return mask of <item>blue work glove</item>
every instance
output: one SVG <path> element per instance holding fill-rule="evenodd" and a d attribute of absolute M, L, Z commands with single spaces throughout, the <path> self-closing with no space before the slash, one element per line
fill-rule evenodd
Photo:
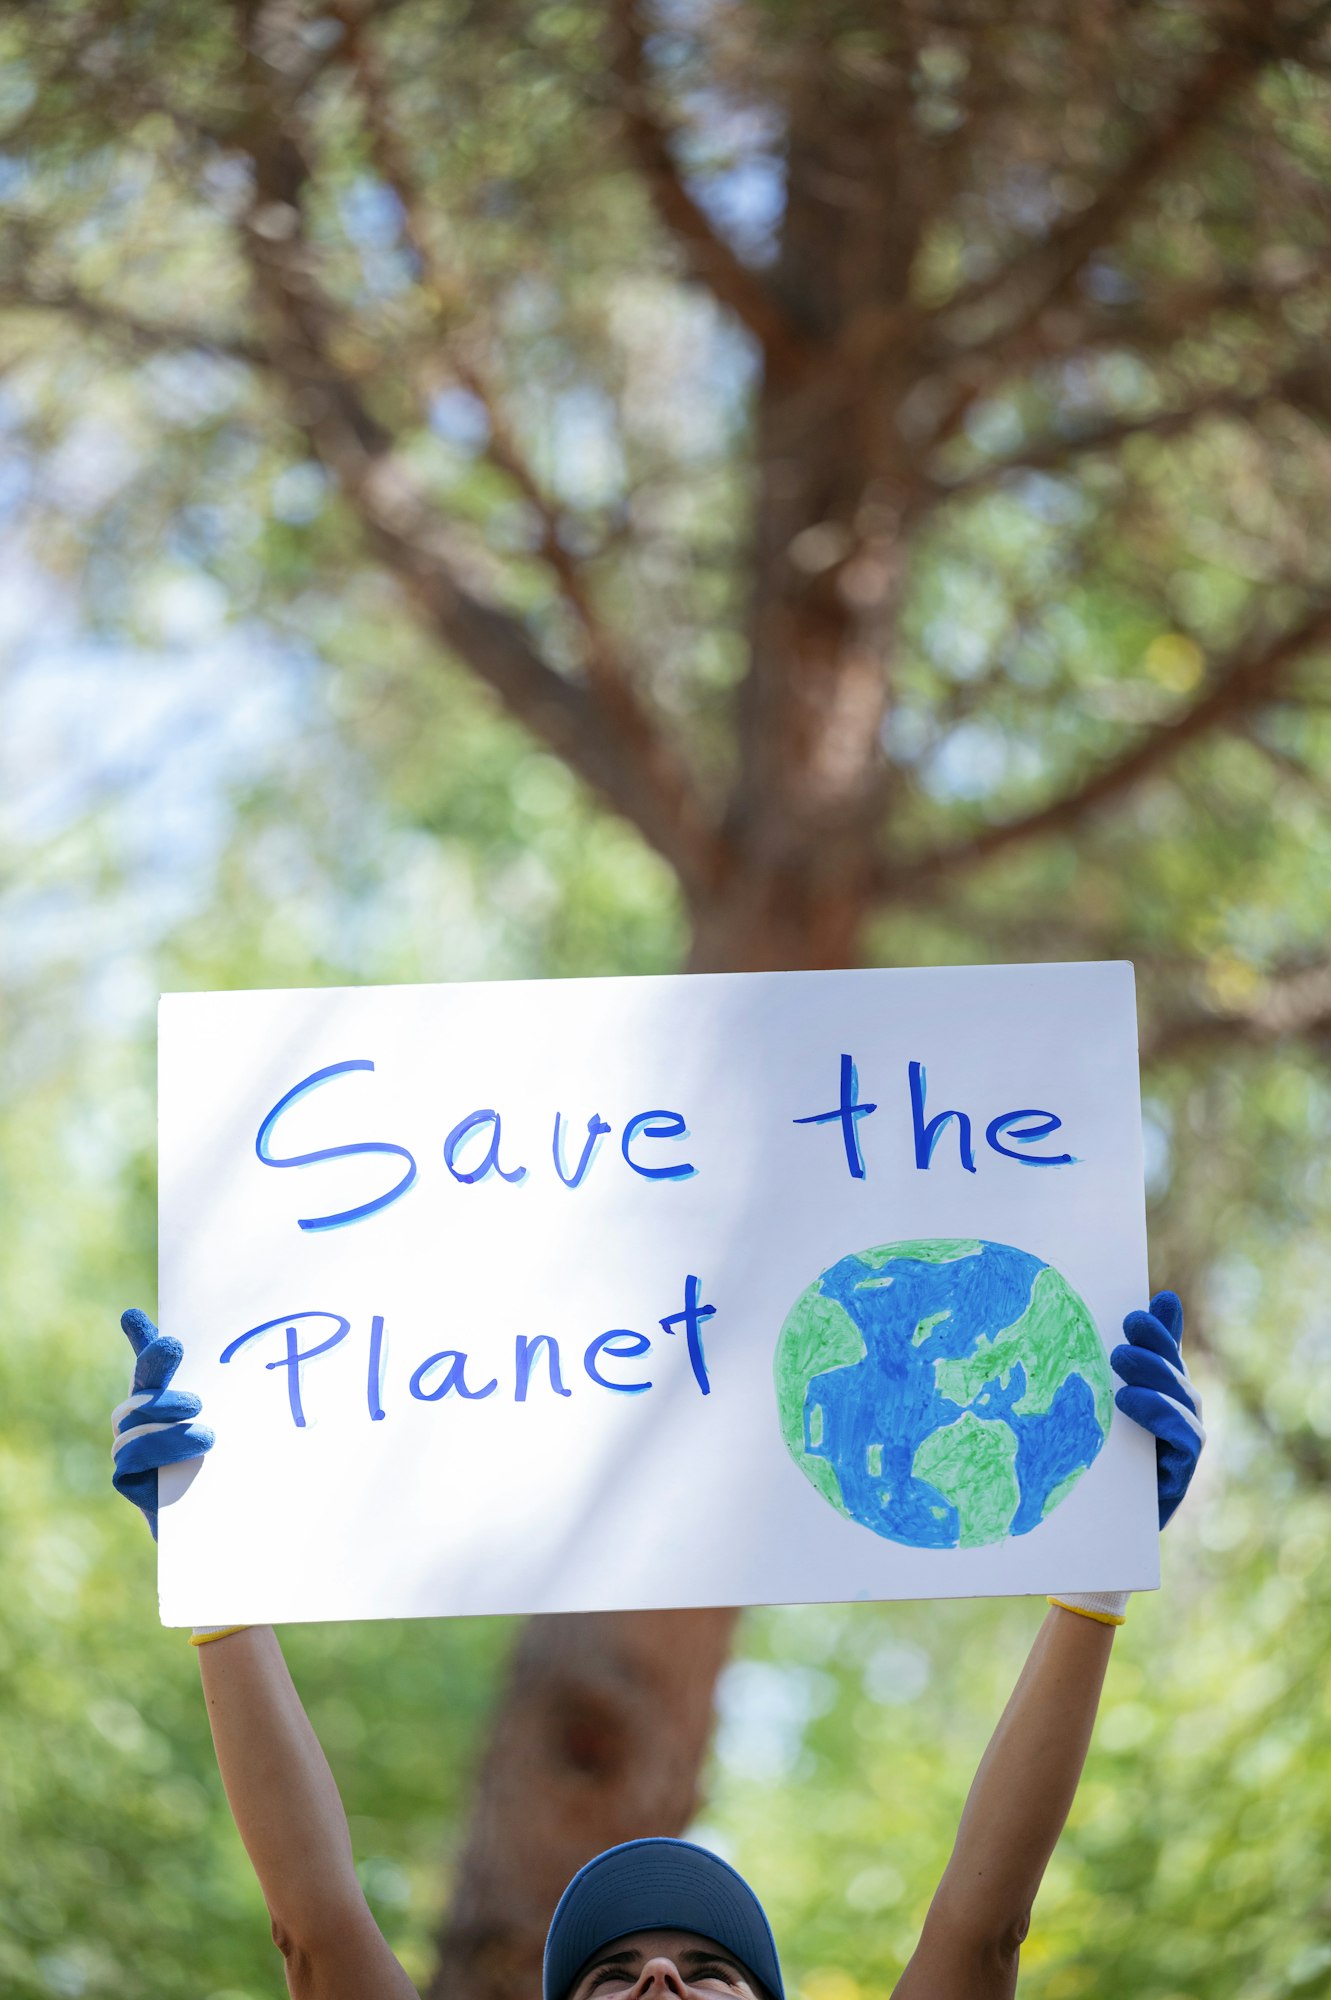
<path fill-rule="evenodd" d="M 1151 1299 L 1149 1311 L 1129 1312 L 1122 1326 L 1128 1341 L 1114 1349 L 1110 1363 L 1125 1385 L 1116 1391 L 1116 1406 L 1155 1436 L 1160 1528 L 1164 1527 L 1185 1495 L 1197 1466 L 1206 1435 L 1201 1419 L 1201 1399 L 1191 1382 L 1181 1352 L 1183 1309 L 1177 1294 L 1162 1290 Z"/>
<path fill-rule="evenodd" d="M 1115 1403 L 1127 1416 L 1151 1432 L 1156 1438 L 1158 1506 L 1161 1530 L 1176 1510 L 1194 1474 L 1206 1436 L 1201 1420 L 1201 1399 L 1191 1383 L 1181 1352 L 1183 1309 L 1177 1294 L 1165 1290 L 1152 1297 L 1149 1310 L 1129 1312 L 1122 1325 L 1128 1340 L 1113 1350 L 1110 1363 L 1125 1385 L 1116 1390 Z M 1049 1602 L 1107 1625 L 1123 1624 L 1129 1593 L 1084 1593 L 1051 1596 Z"/>
<path fill-rule="evenodd" d="M 214 1445 L 214 1433 L 193 1421 L 202 1409 L 197 1395 L 169 1387 L 184 1353 L 180 1341 L 160 1334 L 146 1314 L 134 1307 L 123 1314 L 120 1322 L 134 1349 L 136 1358 L 129 1397 L 113 1411 L 113 1486 L 142 1510 L 156 1541 L 158 1504 L 158 1470 L 161 1466 L 202 1455 Z"/>

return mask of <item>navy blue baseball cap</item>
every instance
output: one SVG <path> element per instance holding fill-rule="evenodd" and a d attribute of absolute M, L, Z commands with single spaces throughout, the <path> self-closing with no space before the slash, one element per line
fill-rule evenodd
<path fill-rule="evenodd" d="M 719 1946 L 777 2000 L 786 2000 L 772 1931 L 756 1895 L 734 1868 L 712 1852 L 687 1841 L 661 1837 L 632 1840 L 604 1851 L 583 1866 L 566 1888 L 555 1911 L 546 1941 L 543 1975 L 543 2000 L 565 2000 L 580 1969 L 594 1954 L 612 1942 L 638 1931 L 677 1930 L 698 1934 Z"/>

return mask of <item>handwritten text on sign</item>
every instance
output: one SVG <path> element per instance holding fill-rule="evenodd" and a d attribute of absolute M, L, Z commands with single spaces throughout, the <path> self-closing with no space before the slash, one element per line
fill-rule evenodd
<path fill-rule="evenodd" d="M 166 1475 L 160 1581 L 167 1622 L 769 1601 L 1151 1584 L 1155 1562 L 1145 1455 L 1109 1407 L 1102 1338 L 1146 1292 L 1131 968 L 1089 965 L 175 996 L 163 1000 L 161 1049 L 162 1324 L 187 1344 L 180 1381 L 201 1394 L 219 1443 L 201 1470 Z M 270 1533 L 276 1499 L 286 1526 L 279 1548 Z"/>
<path fill-rule="evenodd" d="M 407 1194 L 419 1179 L 418 1153 L 393 1140 L 360 1140 L 283 1157 L 272 1152 L 272 1135 L 284 1111 L 305 1094 L 351 1072 L 375 1070 L 372 1059 L 354 1058 L 329 1065 L 300 1080 L 263 1116 L 255 1142 L 256 1157 L 271 1168 L 298 1168 L 372 1154 L 393 1160 L 400 1176 L 386 1190 L 348 1209 L 294 1219 L 302 1231 L 327 1230 L 364 1222 Z M 306 1425 L 301 1390 L 301 1367 L 339 1345 L 351 1331 L 351 1320 L 340 1313 L 311 1309 L 280 1314 L 240 1333 L 220 1354 L 226 1364 L 250 1342 L 280 1326 L 285 1330 L 286 1355 L 266 1368 L 285 1367 L 291 1416 L 298 1428 Z M 527 1165 L 503 1163 L 503 1112 L 495 1107 L 470 1110 L 452 1126 L 442 1144 L 442 1167 L 459 1185 L 476 1186 L 490 1177 L 514 1186 L 528 1178 Z M 625 1166 L 647 1182 L 689 1179 L 699 1171 L 688 1158 L 660 1162 L 659 1142 L 671 1142 L 674 1151 L 690 1136 L 686 1116 L 679 1110 L 651 1109 L 634 1113 L 623 1126 L 619 1148 Z M 959 1108 L 926 1114 L 927 1075 L 922 1061 L 907 1063 L 910 1138 L 916 1172 L 929 1172 L 944 1128 L 955 1126 L 960 1167 L 977 1172 L 973 1115 Z M 1076 1166 L 1072 1153 L 1032 1150 L 1061 1129 L 1064 1120 L 1052 1111 L 1027 1107 L 999 1112 L 984 1125 L 985 1142 L 994 1153 L 1028 1168 Z M 857 1065 L 851 1053 L 839 1057 L 840 1096 L 834 1108 L 793 1118 L 798 1126 L 840 1126 L 847 1172 L 857 1180 L 869 1177 L 859 1122 L 880 1108 L 860 1097 Z M 581 1354 L 581 1366 L 591 1383 L 614 1394 L 641 1394 L 653 1388 L 651 1379 L 607 1376 L 606 1364 L 637 1363 L 650 1352 L 652 1338 L 640 1330 L 616 1327 L 594 1334 Z M 409 1376 L 409 1394 L 430 1403 L 454 1393 L 463 1401 L 481 1401 L 500 1390 L 499 1378 L 469 1385 L 467 1351 L 450 1347 L 426 1356 Z M 692 1376 L 701 1395 L 711 1393 L 701 1328 L 717 1308 L 701 1301 L 699 1276 L 684 1278 L 682 1307 L 658 1320 L 664 1334 L 684 1333 Z M 538 1358 L 545 1364 L 547 1386 L 557 1396 L 569 1397 L 559 1343 L 553 1335 L 517 1333 L 510 1390 L 516 1402 L 526 1402 Z M 554 1112 L 549 1169 L 563 1186 L 574 1191 L 585 1183 L 611 1125 L 597 1112 L 588 1117 L 576 1163 L 569 1169 L 564 1156 L 566 1119 Z M 384 1318 L 376 1313 L 370 1322 L 366 1402 L 371 1420 L 385 1419 L 381 1379 Z M 302 1326 L 325 1337 L 302 1346 Z"/>

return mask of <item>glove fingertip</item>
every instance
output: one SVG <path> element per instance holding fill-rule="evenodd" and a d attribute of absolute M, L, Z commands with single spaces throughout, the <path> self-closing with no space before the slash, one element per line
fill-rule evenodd
<path fill-rule="evenodd" d="M 145 1312 L 138 1307 L 131 1307 L 122 1312 L 120 1319 L 121 1328 L 130 1340 L 137 1357 L 152 1340 L 158 1338 L 158 1329 Z"/>
<path fill-rule="evenodd" d="M 164 1389 L 169 1384 L 183 1357 L 183 1345 L 175 1337 L 159 1335 L 140 1351 L 133 1378 L 134 1393 Z"/>
<path fill-rule="evenodd" d="M 1184 1317 L 1182 1303 L 1177 1293 L 1167 1289 L 1154 1294 L 1150 1302 L 1150 1313 L 1162 1324 L 1173 1339 L 1181 1344 Z"/>
<path fill-rule="evenodd" d="M 1135 1423 L 1156 1435 L 1156 1425 L 1169 1408 L 1168 1400 L 1158 1391 L 1136 1384 L 1124 1384 L 1115 1393 L 1114 1400 L 1117 1407 Z"/>
<path fill-rule="evenodd" d="M 1136 1346 L 1152 1346 L 1157 1344 L 1163 1330 L 1150 1314 L 1140 1309 L 1135 1309 L 1123 1318 L 1122 1331 L 1126 1341 Z"/>

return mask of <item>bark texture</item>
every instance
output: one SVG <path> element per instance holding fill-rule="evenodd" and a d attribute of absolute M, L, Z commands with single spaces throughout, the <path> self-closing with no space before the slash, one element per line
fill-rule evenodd
<path fill-rule="evenodd" d="M 714 1682 L 729 1649 L 735 1614 L 725 1609 L 622 1614 L 559 1615 L 530 1621 L 519 1642 L 479 1777 L 474 1811 L 429 2000 L 484 1994 L 488 2000 L 531 2000 L 539 1992 L 540 1951 L 556 1902 L 575 1870 L 605 1846 L 642 1835 L 683 1830 L 699 1804 L 699 1774 L 710 1731 Z"/>

